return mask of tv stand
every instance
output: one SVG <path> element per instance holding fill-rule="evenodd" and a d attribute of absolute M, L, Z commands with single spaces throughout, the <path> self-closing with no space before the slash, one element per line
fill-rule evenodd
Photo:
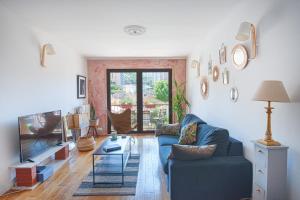
<path fill-rule="evenodd" d="M 39 183 L 37 181 L 37 169 L 36 169 L 38 165 L 47 165 L 52 167 L 54 172 L 54 173 L 61 168 L 66 161 L 70 158 L 69 155 L 69 146 L 70 142 L 65 142 L 67 143 L 62 143 L 61 146 L 56 146 L 51 148 L 45 152 L 36 157 L 27 160 L 30 162 L 20 163 L 16 165 L 10 167 L 15 170 L 16 174 L 16 180 L 14 189 L 21 190 L 31 190 L 35 188 Z"/>

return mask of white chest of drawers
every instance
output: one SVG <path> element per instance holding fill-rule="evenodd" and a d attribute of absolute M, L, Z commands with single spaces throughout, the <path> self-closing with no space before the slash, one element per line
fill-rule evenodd
<path fill-rule="evenodd" d="M 287 152 L 288 146 L 266 146 L 255 141 L 254 143 L 255 147 L 254 171 L 253 200 L 286 200 L 286 189 L 287 167 Z"/>

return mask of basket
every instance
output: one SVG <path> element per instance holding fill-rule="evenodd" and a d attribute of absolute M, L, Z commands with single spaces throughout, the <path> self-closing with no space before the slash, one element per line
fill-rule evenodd
<path fill-rule="evenodd" d="M 94 149 L 95 147 L 95 143 L 96 143 L 94 139 L 94 137 L 90 136 L 82 136 L 84 137 L 79 137 L 78 141 L 77 142 L 77 149 L 80 151 L 90 151 Z"/>

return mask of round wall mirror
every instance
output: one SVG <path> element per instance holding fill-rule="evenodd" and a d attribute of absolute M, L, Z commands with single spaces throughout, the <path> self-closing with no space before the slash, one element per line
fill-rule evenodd
<path fill-rule="evenodd" d="M 206 99 L 207 99 L 208 95 L 208 88 L 209 90 L 208 86 L 209 87 L 208 83 L 208 79 L 205 77 L 201 79 L 200 86 L 201 93 L 203 98 Z"/>
<path fill-rule="evenodd" d="M 236 69 L 241 70 L 245 68 L 248 62 L 248 56 L 246 48 L 243 45 L 239 44 L 235 46 L 232 51 L 232 60 L 234 65 Z"/>
<path fill-rule="evenodd" d="M 217 82 L 216 81 L 218 80 L 219 76 L 219 69 L 217 65 L 213 67 L 212 76 L 213 74 L 213 81 Z"/>
<path fill-rule="evenodd" d="M 230 89 L 230 97 L 231 101 L 236 102 L 237 102 L 239 96 L 238 89 L 235 87 L 234 87 Z"/>

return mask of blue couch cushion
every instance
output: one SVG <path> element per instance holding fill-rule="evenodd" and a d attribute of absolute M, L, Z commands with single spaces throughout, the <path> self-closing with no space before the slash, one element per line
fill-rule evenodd
<path fill-rule="evenodd" d="M 229 137 L 228 153 L 226 154 L 229 156 L 243 156 L 243 146 L 242 142 L 231 137 Z"/>
<path fill-rule="evenodd" d="M 214 156 L 227 156 L 228 152 L 229 138 L 229 134 L 227 130 L 225 129 L 214 127 L 207 124 L 202 124 L 198 126 L 197 142 L 196 145 L 206 145 L 217 144 L 217 146 Z"/>
<path fill-rule="evenodd" d="M 169 168 L 168 164 L 169 160 L 168 158 L 171 152 L 172 148 L 172 146 L 170 145 L 168 146 L 160 146 L 159 149 L 159 154 L 162 166 L 165 173 L 168 174 L 168 166 Z"/>
<path fill-rule="evenodd" d="M 187 114 L 184 118 L 181 123 L 181 128 L 190 123 L 195 122 L 196 122 L 198 126 L 201 124 L 206 124 L 206 122 L 205 122 L 201 119 L 195 115 L 193 114 Z"/>
<path fill-rule="evenodd" d="M 178 144 L 178 136 L 166 135 L 161 135 L 159 136 L 158 137 L 158 142 L 160 146 L 172 145 L 173 144 Z"/>

